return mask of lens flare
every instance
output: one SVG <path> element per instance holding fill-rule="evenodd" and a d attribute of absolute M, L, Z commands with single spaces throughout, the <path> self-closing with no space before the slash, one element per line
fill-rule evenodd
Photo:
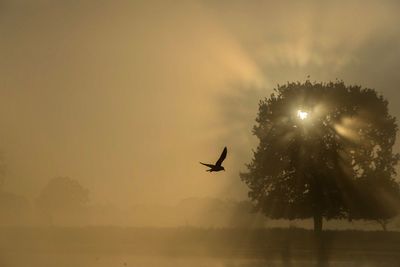
<path fill-rule="evenodd" d="M 308 116 L 308 112 L 300 110 L 297 111 L 297 115 L 301 120 L 305 120 Z"/>

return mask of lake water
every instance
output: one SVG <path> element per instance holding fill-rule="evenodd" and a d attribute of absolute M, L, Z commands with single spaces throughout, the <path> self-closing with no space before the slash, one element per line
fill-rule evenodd
<path fill-rule="evenodd" d="M 126 267 L 130 266 L 139 267 L 294 267 L 323 266 L 348 267 L 352 266 L 371 267 L 384 267 L 399 266 L 398 262 L 369 262 L 360 258 L 353 261 L 334 261 L 317 264 L 318 263 L 307 261 L 292 261 L 287 259 L 279 261 L 271 261 L 259 259 L 249 259 L 237 258 L 231 259 L 227 258 L 183 257 L 177 257 L 143 256 L 124 255 L 120 254 L 116 255 L 84 254 L 75 253 L 71 254 L 65 253 L 42 253 L 22 254 L 8 252 L 0 254 L 0 266 L 3 267 Z"/>

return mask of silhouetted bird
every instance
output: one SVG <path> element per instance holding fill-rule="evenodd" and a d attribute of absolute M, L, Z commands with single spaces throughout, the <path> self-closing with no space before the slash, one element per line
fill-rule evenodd
<path fill-rule="evenodd" d="M 200 162 L 200 164 L 204 165 L 211 168 L 205 171 L 211 172 L 215 172 L 223 170 L 225 171 L 224 166 L 223 168 L 222 163 L 226 157 L 227 153 L 227 147 L 224 147 L 224 149 L 216 163 L 214 165 L 212 164 L 207 164 Z"/>

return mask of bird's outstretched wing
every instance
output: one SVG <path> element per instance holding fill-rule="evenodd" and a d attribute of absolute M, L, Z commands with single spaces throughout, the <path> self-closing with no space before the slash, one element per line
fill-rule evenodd
<path fill-rule="evenodd" d="M 224 147 L 224 149 L 220 156 L 220 157 L 217 161 L 215 165 L 220 166 L 222 165 L 222 163 L 226 157 L 227 155 L 227 147 Z"/>
<path fill-rule="evenodd" d="M 213 168 L 215 166 L 211 164 L 208 164 L 200 162 L 200 164 L 204 165 L 210 168 Z"/>

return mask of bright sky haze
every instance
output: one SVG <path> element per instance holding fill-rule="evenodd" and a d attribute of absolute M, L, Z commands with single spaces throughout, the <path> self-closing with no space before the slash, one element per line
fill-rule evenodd
<path fill-rule="evenodd" d="M 257 141 L 251 134 L 260 99 L 269 96 L 275 85 L 298 80 L 333 81 L 340 78 L 347 84 L 356 84 L 377 89 L 390 101 L 390 113 L 399 118 L 400 50 L 400 3 L 393 1 L 304 1 L 298 2 L 252 1 L 10 1 L 4 0 L 0 2 L 0 147 L 7 166 L 5 187 L 9 190 L 31 198 L 35 198 L 48 180 L 57 176 L 68 176 L 77 180 L 90 190 L 91 201 L 95 203 L 114 203 L 123 207 L 139 203 L 171 203 L 191 196 L 246 199 L 247 190 L 238 175 L 250 158 Z M 228 156 L 224 163 L 226 172 L 208 174 L 198 162 L 215 162 L 224 146 L 228 147 Z"/>

